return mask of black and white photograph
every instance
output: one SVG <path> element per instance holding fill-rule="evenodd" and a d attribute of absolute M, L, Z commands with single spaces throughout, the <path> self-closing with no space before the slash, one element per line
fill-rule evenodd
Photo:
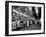
<path fill-rule="evenodd" d="M 41 20 L 40 22 L 41 16 L 41 7 L 37 7 L 25 6 L 12 6 L 12 31 L 17 31 L 21 30 L 19 31 L 24 30 L 37 30 L 41 29 Z"/>
<path fill-rule="evenodd" d="M 6 29 L 8 29 L 8 31 L 5 31 L 8 32 L 8 34 L 6 33 L 8 35 L 12 35 L 13 34 L 13 35 L 16 35 L 16 34 L 35 34 L 35 33 L 37 34 L 37 33 L 39 34 L 39 33 L 44 33 L 44 3 L 32 3 L 31 2 L 29 3 L 29 2 L 26 2 L 24 3 L 24 2 L 15 2 L 14 0 L 13 2 L 8 2 L 7 0 L 6 5 L 8 6 L 6 8 L 7 9 L 6 12 L 8 12 L 8 13 L 6 17 L 7 17 L 7 21 L 6 21 L 8 24 L 6 25 L 7 27 Z M 7 16 L 8 16 L 8 17 Z M 8 22 L 7 21 L 8 21 Z"/>

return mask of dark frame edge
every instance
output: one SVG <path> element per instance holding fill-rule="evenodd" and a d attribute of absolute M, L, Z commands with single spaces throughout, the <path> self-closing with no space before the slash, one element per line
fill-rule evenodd
<path fill-rule="evenodd" d="M 46 3 L 36 2 L 31 2 L 19 1 L 4 1 L 10 3 L 12 2 L 13 3 L 17 2 L 15 3 L 23 3 L 34 4 L 43 4 L 44 5 Z"/>
<path fill-rule="evenodd" d="M 45 2 L 44 4 L 44 35 L 45 33 Z"/>
<path fill-rule="evenodd" d="M 9 32 L 8 26 L 9 22 L 8 24 L 8 19 L 9 11 L 8 13 L 9 9 L 8 11 L 9 5 L 9 4 L 6 0 L 5 5 L 5 36 L 8 36 Z"/>

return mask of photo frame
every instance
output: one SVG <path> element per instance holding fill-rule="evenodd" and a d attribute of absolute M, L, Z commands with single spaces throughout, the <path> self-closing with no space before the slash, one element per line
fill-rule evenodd
<path fill-rule="evenodd" d="M 20 1 L 22 2 L 18 1 L 5 1 L 5 35 L 8 36 L 14 36 L 18 35 L 16 36 L 21 35 L 27 35 L 40 34 L 45 34 L 45 3 L 41 3 L 33 2 L 24 2 Z M 20 22 L 21 20 L 21 24 Z"/>

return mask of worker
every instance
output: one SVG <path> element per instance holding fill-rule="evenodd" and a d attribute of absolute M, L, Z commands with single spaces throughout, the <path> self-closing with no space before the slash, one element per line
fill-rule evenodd
<path fill-rule="evenodd" d="M 17 25 L 19 28 L 20 24 L 20 20 L 18 20 Z"/>
<path fill-rule="evenodd" d="M 27 18 L 27 26 L 29 26 L 29 20 Z"/>

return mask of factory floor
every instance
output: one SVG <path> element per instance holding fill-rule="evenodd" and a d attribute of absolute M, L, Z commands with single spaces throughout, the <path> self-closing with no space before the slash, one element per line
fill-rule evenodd
<path fill-rule="evenodd" d="M 31 30 L 40 30 L 41 29 L 41 25 L 39 24 L 33 24 L 27 27 L 19 28 L 11 30 L 13 31 L 20 31 Z"/>

